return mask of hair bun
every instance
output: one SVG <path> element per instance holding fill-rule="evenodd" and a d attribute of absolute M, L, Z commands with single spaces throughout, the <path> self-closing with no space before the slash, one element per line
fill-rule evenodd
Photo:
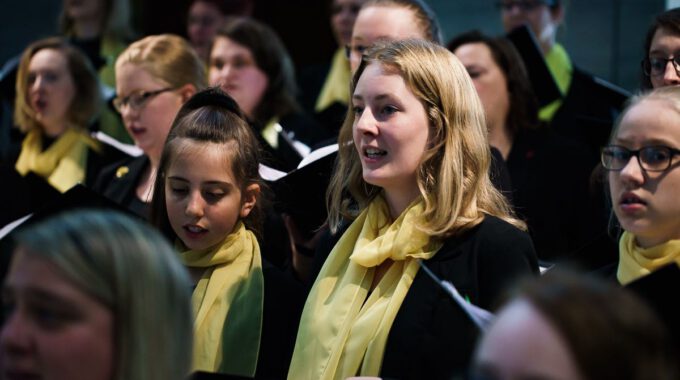
<path fill-rule="evenodd" d="M 221 108 L 233 113 L 243 119 L 246 119 L 242 111 L 234 99 L 218 87 L 211 87 L 198 92 L 191 97 L 182 107 L 183 111 L 187 113 L 203 107 L 210 106 Z"/>

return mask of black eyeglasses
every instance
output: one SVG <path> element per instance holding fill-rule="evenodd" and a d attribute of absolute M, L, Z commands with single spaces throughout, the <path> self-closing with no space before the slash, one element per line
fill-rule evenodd
<path fill-rule="evenodd" d="M 521 1 L 515 0 L 509 1 L 500 1 L 496 3 L 496 7 L 504 11 L 511 11 L 514 7 L 518 7 L 520 11 L 525 12 L 531 11 L 543 4 L 550 5 L 551 3 L 546 1 L 536 0 L 530 1 L 532 0 L 525 0 Z"/>
<path fill-rule="evenodd" d="M 664 146 L 650 146 L 635 150 L 630 150 L 622 146 L 610 145 L 603 148 L 601 154 L 601 161 L 604 168 L 613 171 L 620 171 L 627 165 L 631 157 L 635 156 L 642 169 L 653 172 L 661 172 L 670 168 L 674 156 L 680 154 L 680 150 Z"/>
<path fill-rule="evenodd" d="M 658 57 L 649 57 L 641 62 L 644 74 L 648 76 L 656 76 L 654 77 L 663 76 L 665 73 L 668 62 L 672 62 L 677 75 L 680 76 L 680 55 L 675 57 L 668 58 Z"/>
<path fill-rule="evenodd" d="M 153 97 L 165 92 L 174 90 L 175 88 L 167 87 L 169 88 L 165 88 L 153 91 L 142 91 L 136 92 L 128 96 L 123 98 L 117 97 L 112 100 L 113 104 L 115 108 L 118 112 L 122 112 L 123 109 L 126 105 L 136 110 L 141 109 L 145 104 L 145 103 Z"/>

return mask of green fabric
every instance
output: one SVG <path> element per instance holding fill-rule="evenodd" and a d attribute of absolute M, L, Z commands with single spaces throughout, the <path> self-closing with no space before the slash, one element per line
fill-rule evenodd
<path fill-rule="evenodd" d="M 560 44 L 555 43 L 552 49 L 545 57 L 546 63 L 563 97 L 566 95 L 571 84 L 573 69 L 572 63 L 565 49 Z M 540 109 L 539 114 L 539 120 L 550 122 L 554 115 L 561 106 L 562 104 L 562 100 L 558 99 Z"/>

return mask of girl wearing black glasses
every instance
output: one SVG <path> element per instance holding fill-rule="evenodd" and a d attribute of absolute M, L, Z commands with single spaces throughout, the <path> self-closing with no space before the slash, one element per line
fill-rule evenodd
<path fill-rule="evenodd" d="M 116 64 L 116 88 L 117 96 L 113 101 L 114 107 L 120 112 L 126 129 L 143 155 L 119 163 L 106 168 L 99 177 L 94 187 L 98 191 L 142 217 L 147 218 L 155 177 L 164 143 L 173 120 L 183 103 L 196 92 L 206 87 L 207 82 L 204 65 L 187 41 L 178 36 L 164 34 L 144 38 L 130 45 L 118 58 Z"/>
<path fill-rule="evenodd" d="M 642 89 L 648 89 L 676 85 L 680 85 L 680 56 L 677 55 L 680 53 L 680 8 L 674 8 L 659 14 L 648 31 L 645 42 L 645 57 L 642 62 L 643 75 L 642 78 Z"/>
<path fill-rule="evenodd" d="M 619 242 L 619 262 L 617 270 L 617 279 L 622 284 L 626 284 L 671 263 L 680 263 L 680 201 L 676 192 L 680 187 L 680 149 L 680 131 L 677 127 L 680 116 L 680 88 L 666 87 L 635 98 L 624 112 L 613 134 L 610 144 L 602 150 L 602 164 L 607 171 L 613 210 L 624 231 Z"/>

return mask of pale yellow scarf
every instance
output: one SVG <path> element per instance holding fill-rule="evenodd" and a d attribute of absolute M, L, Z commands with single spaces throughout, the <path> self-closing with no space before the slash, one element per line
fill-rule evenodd
<path fill-rule="evenodd" d="M 331 252 L 313 286 L 304 308 L 288 378 L 293 379 L 344 379 L 350 376 L 379 376 L 388 335 L 397 313 L 419 268 L 418 259 L 429 259 L 441 248 L 442 243 L 431 238 L 416 227 L 424 208 L 422 200 L 410 206 L 390 225 L 387 206 L 382 197 L 377 197 L 358 217 L 342 236 Z M 376 267 L 388 259 L 395 261 L 371 293 L 369 293 Z"/>
<path fill-rule="evenodd" d="M 619 246 L 620 255 L 617 276 L 618 281 L 623 285 L 627 284 L 675 261 L 680 266 L 680 240 L 671 240 L 664 243 L 647 249 L 639 247 L 635 242 L 635 236 L 627 231 L 625 231 L 620 239 Z"/>
<path fill-rule="evenodd" d="M 53 143 L 46 150 L 42 152 L 42 132 L 35 128 L 28 132 L 23 142 L 20 155 L 15 165 L 16 170 L 22 175 L 32 172 L 46 179 L 48 183 L 61 192 L 65 192 L 75 185 L 84 181 L 88 147 L 98 150 L 100 146 L 85 133 L 73 128 L 69 128 Z"/>
<path fill-rule="evenodd" d="M 346 56 L 345 48 L 339 48 L 335 53 L 332 60 L 331 67 L 316 102 L 315 111 L 320 112 L 327 108 L 331 105 L 336 102 L 347 105 L 350 97 L 349 91 L 351 78 L 351 71 L 349 61 Z"/>
<path fill-rule="evenodd" d="M 192 295 L 192 301 L 195 318 L 194 333 L 193 370 L 224 373 L 252 377 L 255 373 L 259 351 L 262 322 L 264 287 L 260 250 L 255 235 L 239 222 L 234 231 L 217 247 L 201 251 L 185 251 L 180 253 L 180 257 L 186 266 L 208 268 L 198 283 Z"/>

